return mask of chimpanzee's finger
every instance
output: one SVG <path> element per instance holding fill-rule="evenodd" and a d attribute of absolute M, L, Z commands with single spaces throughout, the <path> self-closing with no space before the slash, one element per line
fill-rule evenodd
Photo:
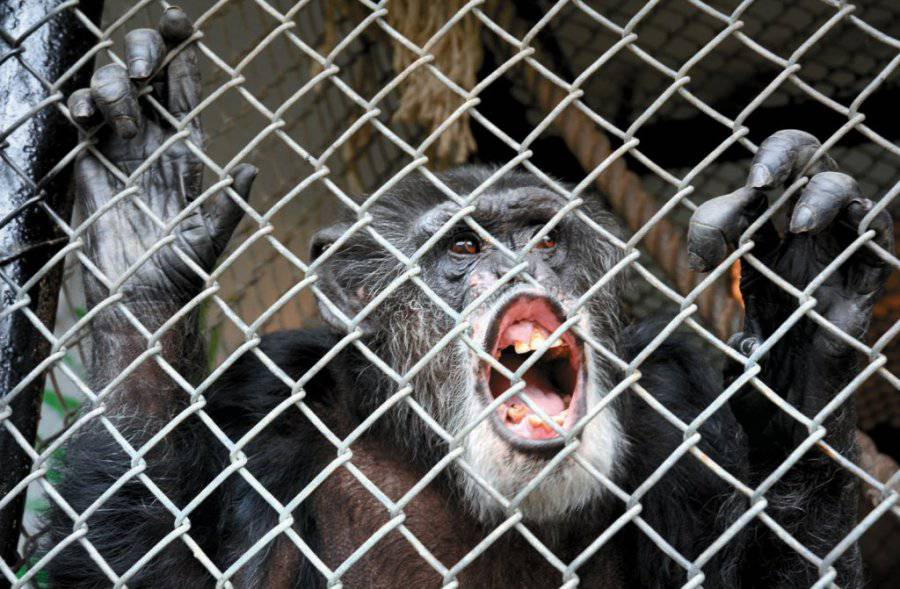
<path fill-rule="evenodd" d="M 804 131 L 787 129 L 778 131 L 762 142 L 753 160 L 747 182 L 747 186 L 762 189 L 766 189 L 792 181 L 804 170 L 815 152 L 822 146 L 816 137 Z M 823 154 L 804 172 L 809 175 L 836 169 L 836 164 L 828 154 Z"/>
<path fill-rule="evenodd" d="M 202 89 L 200 73 L 196 51 L 193 47 L 185 47 L 169 62 L 167 69 L 167 102 L 170 112 L 174 115 L 179 117 L 193 110 L 201 100 L 202 94 Z"/>
<path fill-rule="evenodd" d="M 185 12 L 180 7 L 172 6 L 165 10 L 159 22 L 158 27 L 160 33 L 169 47 L 173 47 L 178 45 L 186 40 L 193 34 L 194 30 L 192 22 Z"/>
<path fill-rule="evenodd" d="M 790 232 L 816 234 L 826 230 L 835 230 L 836 242 L 831 246 L 840 249 L 848 246 L 860 231 L 860 224 L 873 207 L 872 201 L 863 197 L 857 183 L 851 176 L 836 172 L 823 172 L 813 177 L 804 189 L 793 213 L 790 224 Z M 879 287 L 887 275 L 885 261 L 868 247 L 862 246 L 850 257 L 846 269 L 847 273 L 846 286 L 859 293 L 872 293 Z M 875 231 L 874 242 L 888 251 L 893 251 L 893 228 L 889 213 L 882 211 L 874 217 L 866 228 Z M 840 226 L 835 227 L 836 221 L 840 221 Z"/>
<path fill-rule="evenodd" d="M 70 95 L 67 101 L 67 106 L 71 115 L 77 123 L 83 127 L 89 126 L 99 119 L 98 112 L 91 96 L 91 92 L 89 88 L 83 88 L 77 90 Z"/>
<path fill-rule="evenodd" d="M 134 87 L 129 80 L 127 71 L 122 66 L 115 64 L 109 64 L 96 70 L 92 76 L 90 90 L 94 103 L 119 136 L 125 139 L 129 139 L 137 135 L 143 125 L 143 121 Z"/>
<path fill-rule="evenodd" d="M 864 244 L 850 258 L 849 278 L 848 283 L 857 293 L 864 294 L 874 293 L 882 286 L 892 270 L 885 260 Z M 878 246 L 893 254 L 894 250 L 894 235 L 893 222 L 890 214 L 886 210 L 882 210 L 873 217 L 865 228 L 867 230 L 874 230 L 875 234 L 872 239 Z M 863 198 L 851 202 L 847 207 L 845 217 L 849 223 L 856 231 L 860 231 L 862 222 L 875 205 L 871 200 Z"/>
<path fill-rule="evenodd" d="M 130 31 L 125 38 L 125 54 L 129 77 L 136 79 L 147 79 L 159 66 L 165 51 L 165 46 L 162 36 L 157 30 L 145 28 Z"/>
<path fill-rule="evenodd" d="M 224 190 L 212 197 L 206 211 L 210 218 L 213 231 L 213 239 L 217 249 L 217 255 L 224 250 L 234 230 L 242 218 L 244 211 Z M 232 187 L 244 200 L 248 200 L 251 188 L 258 172 L 257 167 L 244 163 L 235 167 L 231 174 L 233 180 Z"/>
<path fill-rule="evenodd" d="M 849 175 L 838 172 L 824 172 L 814 175 L 804 188 L 792 214 L 789 228 L 792 233 L 807 233 L 815 234 L 829 227 L 835 219 L 847 206 L 850 202 L 862 200 L 862 196 L 855 180 Z"/>
<path fill-rule="evenodd" d="M 191 44 L 180 49 L 167 65 L 167 75 L 166 79 L 168 108 L 171 113 L 179 117 L 191 111 L 200 101 L 202 94 L 200 71 L 195 48 Z M 161 34 L 170 48 L 176 47 L 188 39 L 194 32 L 193 25 L 187 16 L 180 8 L 170 7 L 162 16 L 159 27 Z"/>
<path fill-rule="evenodd" d="M 771 422 L 773 414 L 778 409 L 772 403 L 753 386 L 745 385 L 738 390 L 729 400 L 729 405 L 747 435 L 761 435 Z M 748 357 L 756 351 L 765 338 L 761 335 L 746 330 L 735 334 L 728 340 L 728 345 L 742 354 Z M 745 372 L 746 368 L 743 364 L 732 361 L 726 361 L 723 370 L 723 374 L 725 386 L 730 386 Z M 764 356 L 760 361 L 766 361 Z"/>
<path fill-rule="evenodd" d="M 766 208 L 767 202 L 765 195 L 755 188 L 744 187 L 730 194 L 714 198 L 700 205 L 690 219 L 688 231 L 688 259 L 690 267 L 696 271 L 705 272 L 712 269 L 728 256 L 729 250 L 736 245 L 741 235 Z"/>
<path fill-rule="evenodd" d="M 890 213 L 886 210 L 881 210 L 870 222 L 866 228 L 875 231 L 873 241 L 888 252 L 894 253 L 894 236 L 893 221 Z M 847 217 L 849 221 L 854 228 L 858 228 L 864 219 L 869 213 L 875 205 L 872 201 L 866 198 L 863 198 L 858 201 L 852 201 L 848 207 L 847 212 Z M 886 264 L 884 260 L 879 257 L 878 258 L 880 264 Z"/>

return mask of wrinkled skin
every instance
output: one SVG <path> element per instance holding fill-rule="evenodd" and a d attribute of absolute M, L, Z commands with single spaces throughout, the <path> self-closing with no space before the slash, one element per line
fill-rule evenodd
<path fill-rule="evenodd" d="M 85 127 L 102 118 L 110 123 L 99 130 L 96 147 L 100 154 L 127 177 L 144 165 L 143 171 L 132 181 L 138 189 L 92 222 L 86 232 L 88 254 L 109 282 L 120 281 L 125 303 L 136 302 L 162 303 L 175 310 L 195 296 L 205 281 L 198 271 L 207 272 L 214 266 L 244 211 L 223 189 L 185 215 L 171 233 L 175 240 L 159 249 L 126 276 L 148 250 L 169 234 L 133 203 L 138 198 L 164 223 L 171 221 L 202 193 L 203 165 L 182 138 L 167 145 L 177 131 L 153 108 L 138 99 L 138 84 L 153 82 L 156 97 L 167 111 L 189 132 L 186 138 L 201 150 L 205 144 L 199 116 L 185 117 L 201 102 L 200 74 L 195 49 L 190 45 L 177 52 L 160 72 L 166 49 L 176 47 L 188 39 L 193 30 L 184 12 L 174 8 L 165 12 L 158 29 L 137 29 L 126 36 L 127 70 L 115 63 L 101 67 L 93 75 L 90 87 L 72 93 L 67 103 L 75 120 Z M 95 154 L 85 151 L 77 159 L 75 172 L 80 205 L 86 218 L 114 202 L 125 186 Z M 257 169 L 243 163 L 231 170 L 232 188 L 246 199 Z M 89 304 L 96 304 L 109 293 L 89 271 L 86 286 Z"/>
<path fill-rule="evenodd" d="M 819 141 L 801 131 L 780 131 L 761 144 L 745 187 L 701 205 L 691 221 L 687 245 L 693 266 L 704 271 L 716 268 L 766 206 L 766 193 L 810 173 L 783 237 L 768 223 L 752 235 L 754 257 L 801 290 L 859 235 L 860 224 L 872 205 L 826 155 L 807 167 Z M 96 150 L 128 175 L 174 135 L 170 122 L 161 121 L 136 91 L 148 81 L 197 146 L 203 145 L 198 116 L 189 114 L 199 102 L 199 74 L 190 44 L 191 25 L 181 10 L 168 10 L 157 30 L 134 31 L 125 39 L 129 70 L 110 65 L 96 72 L 91 88 L 72 95 L 69 109 L 87 127 L 103 118 Z M 85 229 L 88 256 L 111 281 L 121 280 L 122 302 L 147 324 L 160 326 L 182 305 L 197 296 L 241 215 L 239 204 L 224 191 L 203 202 L 173 228 L 174 242 L 142 257 L 165 234 L 125 200 Z M 147 475 L 180 508 L 190 504 L 191 539 L 223 571 L 285 519 L 236 473 L 218 482 L 217 490 L 197 505 L 193 499 L 237 460 L 200 419 L 187 419 L 146 453 Z M 765 346 L 759 378 L 807 416 L 817 415 L 858 371 L 851 346 L 806 317 L 776 341 L 770 338 L 797 307 L 798 301 L 745 262 L 741 286 L 746 305 L 745 327 L 731 342 L 745 356 Z M 362 311 L 404 267 L 363 229 L 342 242 L 348 222 L 319 231 L 311 248 L 320 288 L 335 305 L 320 305 L 326 330 L 287 332 L 266 337 L 259 348 L 293 379 L 304 378 L 348 331 L 345 319 Z M 688 455 L 641 496 L 641 518 L 689 560 L 700 556 L 747 508 L 747 499 Z M 185 391 L 152 360 L 131 366 L 148 341 L 118 320 L 112 333 L 94 328 L 92 379 L 101 387 L 127 368 L 132 373 L 109 394 L 107 414 L 136 448 L 187 406 Z M 825 556 L 855 525 L 857 492 L 851 474 L 812 449 L 765 492 L 766 512 L 816 555 Z M 701 449 L 724 469 L 755 488 L 807 437 L 807 430 L 748 385 L 699 428 Z M 386 522 L 386 509 L 340 467 L 290 513 L 292 528 L 333 571 Z M 283 414 L 255 434 L 245 447 L 248 471 L 283 505 L 290 503 L 335 459 L 335 448 L 299 413 Z M 447 443 L 392 411 L 387 413 L 352 445 L 353 465 L 395 501 L 447 454 Z M 819 578 L 819 570 L 787 547 L 763 524 L 753 519 L 703 566 L 704 587 L 809 586 Z M 89 519 L 86 537 L 120 575 L 173 531 L 173 514 L 133 477 Z M 339 436 L 347 436 L 398 388 L 351 345 L 304 383 L 302 400 Z M 402 373 L 445 334 L 451 322 L 408 282 L 357 323 L 359 340 Z M 404 524 L 446 566 L 458 562 L 494 528 L 477 516 L 457 480 L 441 475 L 403 508 Z M 204 392 L 204 410 L 231 440 L 239 440 L 294 393 L 249 352 Z M 523 255 L 528 270 L 545 288 L 573 301 L 619 259 L 616 249 L 571 219 L 562 219 L 551 246 Z M 635 492 L 682 443 L 684 435 L 643 402 L 624 394 L 608 408 L 625 434 L 609 477 L 628 493 Z M 683 421 L 691 422 L 724 388 L 696 350 L 680 341 L 668 341 L 640 364 L 642 386 Z M 685 583 L 685 572 L 630 523 L 576 571 L 583 586 L 675 586 Z M 511 174 L 480 198 L 473 216 L 509 248 L 521 249 L 563 202 L 526 174 Z M 889 269 L 878 256 L 863 246 L 812 292 L 818 313 L 852 337 L 861 337 Z M 371 209 L 373 227 L 409 257 L 457 210 L 424 180 L 401 181 Z M 419 260 L 422 280 L 457 311 L 501 281 L 512 265 L 496 247 L 485 247 L 464 255 L 441 241 Z M 131 468 L 133 460 L 99 427 L 87 427 L 70 443 L 61 493 L 80 514 Z M 143 203 L 167 222 L 202 194 L 202 165 L 180 138 L 136 178 Z M 559 582 L 559 574 L 512 531 L 457 575 L 462 585 L 536 587 Z M 432 585 L 443 581 L 395 529 L 342 576 L 345 586 Z M 595 493 L 590 504 L 554 521 L 537 523 L 525 510 L 523 522 L 565 562 L 571 562 L 622 514 L 623 506 L 611 494 Z M 281 534 L 231 577 L 238 586 L 323 586 L 323 577 L 286 536 Z M 193 547 L 176 540 L 127 580 L 130 586 L 207 586 L 211 577 Z M 621 328 L 618 281 L 591 300 L 591 329 L 629 362 L 659 333 L 644 324 Z M 457 412 L 468 366 L 447 348 L 415 382 L 417 401 Z M 48 565 L 56 587 L 103 586 L 110 581 L 75 541 Z M 79 200 L 88 215 L 101 210 L 121 188 L 93 154 L 77 161 Z M 170 326 L 163 339 L 163 358 L 180 371 L 200 373 L 196 318 L 189 316 Z M 853 459 L 855 416 L 849 403 L 821 417 L 832 448 Z M 860 587 L 863 580 L 858 552 L 852 545 L 834 563 L 841 587 Z M 441 175 L 446 184 L 469 193 L 491 174 L 483 168 L 466 168 Z M 49 514 L 48 548 L 72 535 L 71 516 L 59 509 Z M 893 250 L 891 218 L 883 211 L 867 222 L 879 247 Z M 231 173 L 236 194 L 246 198 L 255 170 L 237 166 Z M 538 471 L 547 459 L 506 449 L 502 454 Z M 89 302 L 96 305 L 109 291 L 98 280 L 87 281 Z M 612 219 L 593 202 L 584 206 L 594 221 L 612 227 Z M 613 383 L 622 376 L 606 365 L 602 377 Z M 116 317 L 115 306 L 100 315 Z"/>

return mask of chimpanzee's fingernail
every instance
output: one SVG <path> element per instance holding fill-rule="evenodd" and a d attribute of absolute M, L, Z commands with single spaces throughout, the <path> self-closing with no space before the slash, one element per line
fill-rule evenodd
<path fill-rule="evenodd" d="M 71 113 L 73 117 L 80 119 L 85 119 L 91 116 L 92 112 L 90 105 L 85 101 L 77 101 L 72 104 L 71 109 Z"/>
<path fill-rule="evenodd" d="M 794 212 L 790 225 L 790 231 L 793 233 L 802 233 L 807 231 L 813 226 L 814 216 L 812 210 L 806 205 L 800 205 Z"/>
<path fill-rule="evenodd" d="M 72 93 L 67 100 L 67 105 L 71 114 L 78 122 L 83 123 L 93 116 L 95 112 L 91 97 L 90 89 L 82 88 Z"/>
<path fill-rule="evenodd" d="M 750 356 L 759 346 L 757 338 L 753 337 L 749 337 L 742 340 L 740 344 L 740 352 L 746 356 Z"/>
<path fill-rule="evenodd" d="M 152 72 L 150 64 L 148 60 L 141 58 L 133 58 L 128 64 L 129 76 L 132 78 L 141 79 L 149 77 Z"/>
<path fill-rule="evenodd" d="M 762 164 L 754 164 L 752 167 L 748 176 L 747 186 L 754 188 L 765 188 L 772 182 L 772 174 L 766 166 Z"/>

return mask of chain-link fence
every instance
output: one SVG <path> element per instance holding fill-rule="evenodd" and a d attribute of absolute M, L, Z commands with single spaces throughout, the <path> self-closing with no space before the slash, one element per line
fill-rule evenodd
<path fill-rule="evenodd" d="M 0 79 L 8 88 L 0 132 L 0 297 L 0 355 L 0 575 L 13 586 L 44 585 L 53 560 L 75 545 L 86 552 L 111 585 L 127 586 L 171 546 L 186 546 L 205 574 L 202 582 L 254 587 L 250 572 L 261 553 L 284 553 L 282 585 L 295 583 L 300 559 L 327 585 L 359 584 L 358 569 L 389 540 L 403 545 L 447 587 L 494 547 L 514 536 L 534 550 L 525 558 L 550 564 L 542 585 L 576 586 L 585 567 L 632 530 L 653 544 L 687 587 L 703 585 L 707 567 L 750 525 L 759 524 L 818 572 L 818 587 L 836 583 L 835 563 L 859 543 L 869 584 L 891 587 L 900 572 L 897 440 L 900 418 L 897 342 L 898 276 L 891 274 L 866 336 L 842 333 L 819 304 L 817 290 L 853 256 L 866 251 L 894 270 L 900 263 L 878 243 L 873 222 L 881 211 L 895 212 L 900 183 L 900 132 L 894 111 L 900 88 L 900 6 L 874 0 L 849 3 L 827 0 L 561 2 L 358 2 L 234 0 L 182 3 L 196 26 L 191 37 L 168 48 L 171 62 L 184 47 L 195 47 L 204 93 L 198 102 L 176 116 L 146 87 L 140 103 L 174 132 L 124 171 L 102 149 L 104 124 L 78 125 L 65 100 L 105 63 L 125 64 L 125 34 L 156 25 L 168 3 L 70 0 L 0 7 Z M 517 172 L 527 172 L 538 187 L 564 198 L 542 232 L 567 219 L 580 224 L 597 241 L 614 245 L 620 260 L 584 290 L 551 340 L 570 331 L 618 377 L 572 430 L 582 431 L 622 397 L 632 396 L 653 409 L 684 440 L 636 489 L 621 486 L 578 452 L 580 437 L 555 428 L 564 441 L 545 468 L 510 495 L 479 474 L 465 449 L 480 425 L 525 388 L 524 369 L 512 375 L 505 391 L 461 423 L 449 423 L 416 390 L 458 345 L 502 372 L 490 349 L 471 334 L 478 307 L 442 300 L 424 267 L 432 250 L 462 222 L 482 240 L 505 249 L 474 214 L 480 201 Z M 760 141 L 783 127 L 807 130 L 822 140 L 811 161 L 831 155 L 874 203 L 851 243 L 800 288 L 780 276 L 754 250 L 759 221 L 745 227 L 735 250 L 706 275 L 688 269 L 687 220 L 707 200 L 742 185 Z M 171 241 L 184 213 L 161 216 L 144 203 L 139 178 L 177 142 L 202 166 L 206 181 L 193 202 L 206 208 L 222 192 L 245 215 L 213 271 L 192 265 L 205 286 L 156 326 L 126 306 L 119 288 Z M 808 451 L 823 454 L 859 486 L 859 521 L 824 553 L 804 544 L 767 511 L 767 494 Z M 796 448 L 751 486 L 704 450 L 704 425 L 744 387 L 758 391 L 806 432 Z M 833 334 L 863 358 L 858 370 L 820 411 L 807 415 L 761 379 L 758 361 L 803 320 Z M 686 554 L 649 524 L 641 501 L 677 463 L 692 460 L 749 506 L 695 554 Z M 616 501 L 620 512 L 572 557 L 561 556 L 523 512 L 529 495 L 562 463 L 570 463 Z M 410 505 L 456 471 L 502 506 L 503 517 L 450 561 L 406 518 Z M 680 332 L 692 334 L 714 363 L 740 369 L 691 420 L 659 401 L 641 374 L 641 364 Z M 320 436 L 330 455 L 285 498 L 267 488 L 252 462 L 254 440 L 289 410 Z M 420 478 L 384 489 L 355 448 L 402 408 L 442 449 Z M 410 291 L 452 325 L 433 338 L 434 347 L 413 358 L 383 358 L 362 334 L 362 326 L 385 299 Z M 351 425 L 336 426 L 305 397 L 330 360 L 351 349 L 393 387 Z M 438 191 L 454 211 L 418 251 L 408 253 L 376 228 L 372 213 L 396 185 L 412 178 Z M 342 476 L 379 508 L 378 525 L 335 519 L 359 528 L 353 543 L 318 554 L 298 513 L 311 496 Z M 199 420 L 222 468 L 183 505 L 173 501 L 153 473 L 154 449 L 190 420 Z M 91 541 L 91 526 L 131 484 L 143 489 L 134 512 L 152 502 L 165 508 L 168 529 L 122 568 Z M 277 514 L 270 527 L 247 534 L 240 551 L 210 554 L 191 517 L 236 477 L 260 509 Z M 290 393 L 260 413 L 244 408 L 254 421 L 236 437 L 207 407 L 206 395 L 245 357 L 255 358 Z M 344 241 L 363 233 L 401 270 L 371 279 L 377 293 L 353 314 L 323 288 L 320 274 Z M 92 428 L 102 428 L 128 463 L 83 510 L 76 510 L 58 490 L 73 442 Z M 161 238 L 134 257 L 141 259 L 122 276 L 106 277 L 91 251 L 91 227 L 110 208 L 127 200 Z M 629 320 L 661 315 L 664 327 L 633 358 L 576 322 L 583 307 L 629 272 L 630 280 L 620 297 Z M 136 438 L 122 428 L 114 397 L 149 365 L 169 375 L 180 397 L 165 426 Z M 788 295 L 793 306 L 759 348 L 738 352 L 725 343 L 742 326 L 743 304 L 737 285 L 741 272 L 757 272 Z M 294 375 L 260 341 L 266 332 L 321 325 L 316 305 L 337 316 L 344 328 L 324 357 Z M 70 179 L 76 159 L 91 155 L 121 185 L 100 212 L 74 206 Z M 166 351 L 179 322 L 197 317 L 206 346 L 203 375 L 186 374 Z M 514 280 L 545 288 L 524 261 L 535 242 L 506 250 L 510 269 L 476 301 L 486 303 Z M 826 425 L 844 406 L 856 404 L 860 454 L 830 445 Z M 141 343 L 127 362 L 114 364 L 116 330 L 101 322 L 104 309 L 119 312 Z M 466 162 L 495 165 L 468 193 L 455 193 L 440 172 Z M 809 178 L 801 177 L 773 195 L 763 218 L 780 225 Z M 327 242 L 322 258 L 312 261 L 307 250 L 314 231 L 350 215 L 347 232 Z M 595 192 L 627 232 L 623 238 L 585 213 L 590 192 Z M 233 188 L 233 171 L 243 162 L 259 168 L 251 200 Z M 48 546 L 45 513 L 52 508 L 63 513 L 70 531 Z M 83 280 L 103 285 L 113 294 L 98 302 L 84 298 Z M 554 430 L 550 412 L 523 398 L 532 415 Z M 192 125 L 202 115 L 206 138 L 197 142 Z M 540 343 L 534 363 L 553 348 Z M 94 364 L 107 358 L 115 375 Z M 531 568 L 529 561 L 496 565 Z"/>

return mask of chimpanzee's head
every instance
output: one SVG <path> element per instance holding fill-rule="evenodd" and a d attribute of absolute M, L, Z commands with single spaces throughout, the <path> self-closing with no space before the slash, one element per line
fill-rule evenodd
<path fill-rule="evenodd" d="M 444 430 L 438 433 L 405 401 L 394 405 L 394 419 L 382 419 L 412 451 L 445 454 L 457 446 L 464 450 L 454 472 L 473 510 L 485 520 L 504 514 L 504 508 L 484 487 L 485 483 L 508 499 L 516 497 L 565 446 L 577 442 L 571 459 L 562 460 L 519 504 L 525 516 L 534 521 L 558 520 L 586 505 L 603 489 L 589 469 L 610 475 L 624 446 L 615 403 L 603 404 L 604 395 L 617 380 L 604 351 L 619 352 L 621 274 L 603 276 L 619 259 L 619 249 L 589 225 L 596 224 L 615 235 L 618 231 L 612 218 L 589 198 L 572 208 L 571 202 L 547 188 L 531 175 L 516 173 L 496 181 L 463 208 L 429 180 L 417 177 L 399 182 L 375 200 L 361 218 L 323 230 L 313 240 L 312 255 L 320 289 L 332 303 L 318 302 L 324 319 L 342 333 L 358 327 L 364 343 L 398 374 L 392 379 L 372 365 L 381 385 L 378 394 L 362 392 L 357 406 L 366 414 L 389 398 L 409 382 L 412 397 Z M 496 170 L 472 166 L 438 176 L 445 187 L 466 200 Z M 345 320 L 358 318 L 352 327 Z"/>

